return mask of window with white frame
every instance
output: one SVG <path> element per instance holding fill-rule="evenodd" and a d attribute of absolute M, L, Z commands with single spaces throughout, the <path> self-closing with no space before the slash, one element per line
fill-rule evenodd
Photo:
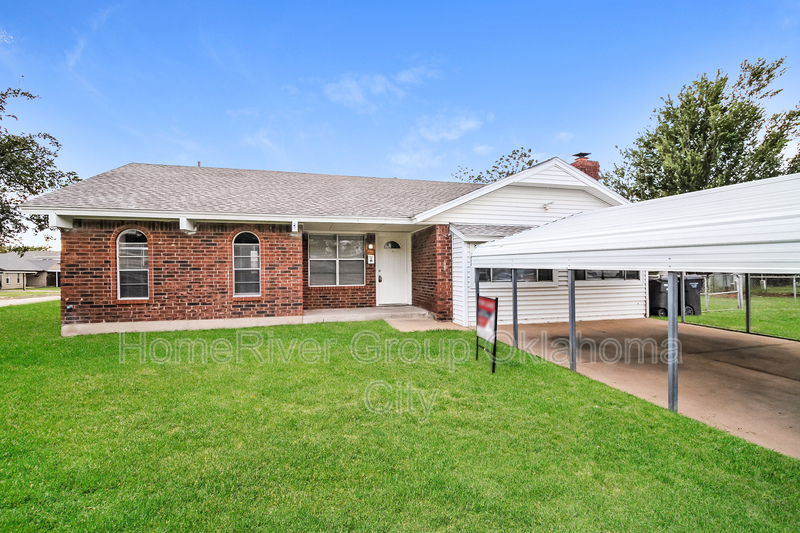
<path fill-rule="evenodd" d="M 545 269 L 517 269 L 517 282 L 552 282 L 554 278 L 553 270 Z M 478 268 L 479 282 L 512 282 L 512 269 L 508 268 Z"/>
<path fill-rule="evenodd" d="M 640 271 L 606 270 L 575 270 L 575 280 L 588 281 L 615 280 L 640 280 Z"/>
<path fill-rule="evenodd" d="M 125 230 L 118 236 L 117 244 L 118 298 L 123 299 L 147 299 L 149 295 L 149 275 L 148 242 L 146 236 L 138 230 Z"/>
<path fill-rule="evenodd" d="M 257 236 L 250 232 L 242 232 L 235 236 L 233 244 L 234 296 L 256 296 L 260 295 L 260 242 Z"/>
<path fill-rule="evenodd" d="M 309 269 L 308 282 L 310 286 L 356 286 L 365 284 L 365 235 L 310 234 L 308 241 Z"/>

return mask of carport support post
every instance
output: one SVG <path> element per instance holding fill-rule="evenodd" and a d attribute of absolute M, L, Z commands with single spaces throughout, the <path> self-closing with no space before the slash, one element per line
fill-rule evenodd
<path fill-rule="evenodd" d="M 569 322 L 569 347 L 570 369 L 572 371 L 576 371 L 577 362 L 576 351 L 577 347 L 576 330 L 576 315 L 575 292 L 575 271 L 569 268 L 568 273 Z"/>
<path fill-rule="evenodd" d="M 685 301 L 685 272 L 681 272 L 680 279 L 680 310 L 681 322 L 685 324 L 685 312 L 686 308 Z"/>
<path fill-rule="evenodd" d="M 751 277 L 750 273 L 745 273 L 745 287 L 746 291 L 745 296 L 746 320 L 746 332 L 751 334 Z"/>
<path fill-rule="evenodd" d="M 517 282 L 517 269 L 512 268 L 512 302 L 513 324 L 513 340 L 514 348 L 517 349 L 518 347 L 518 306 L 517 291 L 518 287 Z"/>
<path fill-rule="evenodd" d="M 668 347 L 668 406 L 671 411 L 677 412 L 678 388 L 678 370 L 677 366 L 678 358 L 678 324 L 677 311 L 679 298 L 677 292 L 679 286 L 676 272 L 669 272 L 668 277 L 668 337 L 667 341 Z"/>

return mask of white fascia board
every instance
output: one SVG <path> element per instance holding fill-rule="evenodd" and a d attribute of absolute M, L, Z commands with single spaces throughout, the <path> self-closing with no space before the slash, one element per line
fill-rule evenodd
<path fill-rule="evenodd" d="M 622 250 L 618 251 L 510 254 L 487 256 L 472 255 L 472 266 L 476 268 L 529 268 L 619 270 L 755 273 L 796 274 L 800 265 L 800 260 L 793 251 L 781 246 L 755 246 L 714 247 L 699 255 L 693 248 L 672 248 L 668 250 L 637 250 L 632 253 Z"/>
<path fill-rule="evenodd" d="M 551 168 L 556 167 L 570 175 L 583 185 L 576 188 L 586 191 L 591 194 L 612 205 L 628 204 L 630 201 L 581 171 L 557 157 L 554 157 L 530 168 L 487 185 L 467 194 L 416 215 L 412 218 L 416 222 L 422 222 L 441 213 L 504 187 L 534 176 Z M 542 183 L 542 187 L 550 186 Z"/>
<path fill-rule="evenodd" d="M 190 212 L 127 210 L 119 210 L 80 208 L 32 207 L 21 207 L 22 211 L 27 214 L 44 214 L 75 218 L 90 219 L 113 219 L 152 220 L 173 221 L 183 219 L 194 222 L 284 222 L 289 224 L 296 220 L 303 222 L 357 223 L 410 225 L 414 222 L 408 217 L 376 217 L 316 216 L 261 214 L 245 214 L 233 213 L 229 214 Z"/>

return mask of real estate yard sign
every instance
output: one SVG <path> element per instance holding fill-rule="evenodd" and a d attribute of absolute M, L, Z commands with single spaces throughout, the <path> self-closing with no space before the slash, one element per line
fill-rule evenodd
<path fill-rule="evenodd" d="M 492 373 L 495 373 L 496 361 L 497 314 L 498 302 L 498 298 L 490 298 L 478 296 L 477 321 L 476 352 L 476 360 L 478 360 L 479 352 L 481 348 L 492 355 Z M 491 350 L 487 347 L 481 345 L 481 338 L 491 344 Z"/>

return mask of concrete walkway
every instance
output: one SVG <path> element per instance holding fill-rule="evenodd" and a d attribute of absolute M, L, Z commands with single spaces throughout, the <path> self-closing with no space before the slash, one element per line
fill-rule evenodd
<path fill-rule="evenodd" d="M 52 295 L 50 296 L 24 297 L 22 298 L 0 298 L 0 307 L 9 306 L 19 305 L 43 302 L 49 301 L 60 300 L 60 295 Z"/>
<path fill-rule="evenodd" d="M 763 446 L 800 459 L 800 342 L 727 331 L 687 324 L 679 324 L 682 360 L 679 365 L 678 412 Z M 581 347 L 577 368 L 579 373 L 659 405 L 667 408 L 667 374 L 666 357 L 661 354 L 666 345 L 667 322 L 653 319 L 579 322 L 577 326 Z M 564 344 L 568 338 L 568 323 L 520 325 L 520 347 L 563 366 L 568 366 Z M 511 343 L 511 326 L 500 326 L 498 335 L 501 341 Z M 630 343 L 631 338 L 647 342 L 640 358 L 639 343 Z"/>

